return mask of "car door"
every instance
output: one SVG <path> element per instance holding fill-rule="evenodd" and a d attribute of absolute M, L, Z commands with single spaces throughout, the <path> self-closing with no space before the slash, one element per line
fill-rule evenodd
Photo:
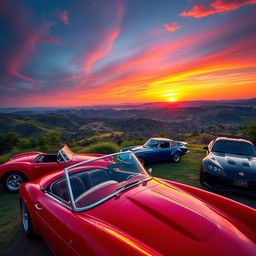
<path fill-rule="evenodd" d="M 70 162 L 53 162 L 49 163 L 34 163 L 33 170 L 33 179 L 35 179 L 48 173 L 54 171 L 62 169 L 70 165 Z"/>
<path fill-rule="evenodd" d="M 171 151 L 172 149 L 170 147 L 170 142 L 162 142 L 159 144 L 158 153 L 158 157 L 159 161 L 163 161 L 171 159 Z"/>
<path fill-rule="evenodd" d="M 68 255 L 67 253 L 70 249 L 70 242 L 68 238 L 69 230 L 67 230 L 66 221 L 68 217 L 72 214 L 72 210 L 64 206 L 55 199 L 51 195 L 42 192 L 40 196 L 37 199 L 34 205 L 36 214 L 38 218 L 40 229 L 41 234 L 48 245 L 55 255 Z M 73 251 L 71 255 L 76 255 Z"/>

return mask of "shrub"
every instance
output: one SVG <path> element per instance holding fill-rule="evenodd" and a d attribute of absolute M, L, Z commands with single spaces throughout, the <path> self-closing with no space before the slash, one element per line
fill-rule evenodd
<path fill-rule="evenodd" d="M 0 154 L 8 153 L 16 146 L 17 146 L 20 140 L 20 139 L 19 135 L 15 132 L 9 132 L 4 134 L 0 134 Z"/>
<path fill-rule="evenodd" d="M 125 141 L 121 144 L 121 148 L 123 148 L 133 146 L 141 145 L 145 144 L 146 140 L 128 140 L 130 141 Z"/>
<path fill-rule="evenodd" d="M 213 136 L 209 134 L 204 133 L 199 135 L 199 140 L 200 144 L 209 144 L 209 143 L 213 138 Z"/>
<path fill-rule="evenodd" d="M 116 144 L 109 142 L 103 142 L 101 143 L 97 143 L 90 146 L 86 147 L 83 149 L 79 150 L 80 153 L 92 153 L 109 154 L 114 153 L 119 151 L 120 150 L 118 146 Z"/>
<path fill-rule="evenodd" d="M 244 132 L 244 135 L 250 137 L 255 145 L 256 143 L 256 124 L 251 124 L 247 125 L 247 126 Z"/>
<path fill-rule="evenodd" d="M 0 156 L 0 164 L 1 164 L 7 161 L 11 158 L 12 154 L 11 153 L 9 154 L 5 154 Z"/>

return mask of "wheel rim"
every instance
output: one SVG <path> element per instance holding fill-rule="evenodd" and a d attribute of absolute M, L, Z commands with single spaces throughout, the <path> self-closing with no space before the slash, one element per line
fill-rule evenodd
<path fill-rule="evenodd" d="M 27 208 L 24 202 L 22 202 L 22 221 L 23 227 L 26 233 L 28 231 L 29 225 L 29 217 Z"/>
<path fill-rule="evenodd" d="M 19 189 L 23 181 L 21 176 L 17 174 L 12 174 L 14 175 L 11 175 L 7 178 L 6 183 L 7 188 L 12 191 L 20 190 Z"/>
<path fill-rule="evenodd" d="M 177 152 L 174 156 L 174 161 L 176 162 L 180 160 L 180 156 Z"/>

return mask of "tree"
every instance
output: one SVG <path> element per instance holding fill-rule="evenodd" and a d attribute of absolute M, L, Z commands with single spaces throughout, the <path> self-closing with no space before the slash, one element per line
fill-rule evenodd
<path fill-rule="evenodd" d="M 256 144 L 256 122 L 255 124 L 251 124 L 247 125 L 247 126 L 244 131 L 244 135 L 251 138 L 254 144 Z"/>
<path fill-rule="evenodd" d="M 3 134 L 5 133 L 0 134 L 0 154 L 9 153 L 14 147 L 18 145 L 20 140 L 19 135 L 15 132 L 10 132 Z"/>

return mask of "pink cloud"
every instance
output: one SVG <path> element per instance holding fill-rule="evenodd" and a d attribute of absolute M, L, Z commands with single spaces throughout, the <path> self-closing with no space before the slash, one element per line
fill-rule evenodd
<path fill-rule="evenodd" d="M 63 10 L 65 11 L 61 11 L 57 13 L 57 17 L 66 25 L 70 24 L 69 23 L 69 19 L 68 12 L 67 10 Z"/>
<path fill-rule="evenodd" d="M 100 36 L 97 41 L 97 42 L 92 48 L 89 52 L 75 59 L 75 61 L 79 66 L 80 64 L 80 71 L 81 71 L 87 76 L 79 82 L 75 87 L 78 88 L 82 87 L 88 80 L 87 74 L 93 67 L 96 62 L 104 58 L 110 54 L 114 44 L 115 40 L 117 39 L 121 32 L 121 27 L 122 21 L 121 23 L 124 13 L 124 1 L 118 1 L 118 3 L 115 15 L 116 15 L 115 23 L 114 24 L 111 28 L 101 32 Z M 80 74 L 79 76 L 74 75 L 66 79 L 70 80 L 77 79 L 77 77 L 81 78 Z"/>
<path fill-rule="evenodd" d="M 40 41 L 45 41 L 50 43 L 61 44 L 65 44 L 59 40 L 48 35 L 50 33 L 50 29 L 53 24 L 51 23 L 46 23 L 36 30 L 33 30 L 29 27 L 21 23 L 19 19 L 22 19 L 24 14 L 21 13 L 18 17 L 13 23 L 16 28 L 17 32 L 21 36 L 22 40 L 20 40 L 19 44 L 16 46 L 14 51 L 12 52 L 6 65 L 6 70 L 8 75 L 6 79 L 7 83 L 13 77 L 15 77 L 25 81 L 31 83 L 37 87 L 41 87 L 41 83 L 34 79 L 28 76 L 23 74 L 22 69 L 29 63 L 31 59 L 31 55 L 35 52 L 37 43 Z"/>
<path fill-rule="evenodd" d="M 163 25 L 166 30 L 170 32 L 173 32 L 181 28 L 181 26 L 177 23 L 175 22 L 171 22 L 173 23 L 165 24 Z"/>
<path fill-rule="evenodd" d="M 245 5 L 254 4 L 256 4 L 256 0 L 214 0 L 210 2 L 205 2 L 194 5 L 192 9 L 189 11 L 184 11 L 179 15 L 184 17 L 189 16 L 196 18 L 199 18 L 208 16 L 217 13 L 221 13 L 231 11 L 239 8 Z"/>
<path fill-rule="evenodd" d="M 65 43 L 61 41 L 57 38 L 54 38 L 47 35 L 42 35 L 40 38 L 41 41 L 45 41 L 46 42 L 58 44 L 62 45 L 65 44 Z"/>

